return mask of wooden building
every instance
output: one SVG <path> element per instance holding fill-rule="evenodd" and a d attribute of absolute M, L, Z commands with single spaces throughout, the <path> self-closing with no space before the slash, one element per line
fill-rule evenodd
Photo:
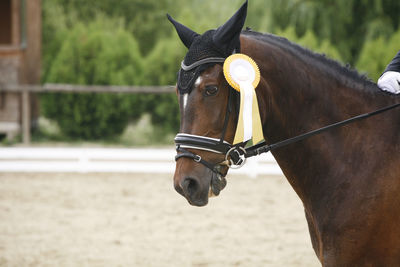
<path fill-rule="evenodd" d="M 41 0 L 0 0 L 0 131 L 0 135 L 6 135 L 10 138 L 21 132 L 22 126 L 22 112 L 26 112 L 30 113 L 34 122 L 37 115 L 37 102 L 35 97 L 15 92 L 6 92 L 1 90 L 1 86 L 5 84 L 38 84 L 40 80 L 41 42 Z M 29 98 L 31 104 L 29 110 L 23 111 L 22 102 L 22 97 Z"/>

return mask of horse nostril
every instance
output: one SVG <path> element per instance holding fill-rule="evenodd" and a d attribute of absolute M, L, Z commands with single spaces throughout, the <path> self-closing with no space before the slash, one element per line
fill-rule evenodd
<path fill-rule="evenodd" d="M 174 186 L 175 189 L 179 194 L 184 195 L 184 193 L 181 185 L 177 183 L 175 183 Z"/>
<path fill-rule="evenodd" d="M 182 188 L 185 193 L 189 196 L 193 196 L 199 189 L 200 185 L 199 184 L 195 179 L 188 177 L 187 179 L 186 177 L 182 183 Z"/>

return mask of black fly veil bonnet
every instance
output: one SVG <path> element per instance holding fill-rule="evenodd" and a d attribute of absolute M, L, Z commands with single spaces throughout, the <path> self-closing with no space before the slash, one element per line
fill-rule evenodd
<path fill-rule="evenodd" d="M 215 30 L 210 30 L 201 35 L 200 35 L 174 20 L 171 16 L 167 15 L 168 18 L 175 27 L 178 34 L 185 46 L 189 49 L 184 59 L 181 64 L 181 68 L 178 73 L 177 87 L 180 94 L 190 93 L 195 81 L 202 71 L 215 64 L 222 64 L 228 56 L 236 52 L 240 52 L 240 42 L 239 37 L 245 21 L 247 10 L 247 0 L 238 11 L 222 26 Z"/>

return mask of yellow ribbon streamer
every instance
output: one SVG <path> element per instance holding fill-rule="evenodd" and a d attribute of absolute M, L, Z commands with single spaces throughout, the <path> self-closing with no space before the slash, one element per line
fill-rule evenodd
<path fill-rule="evenodd" d="M 254 93 L 253 96 L 252 115 L 253 122 L 252 125 L 253 140 L 253 144 L 256 144 L 260 142 L 264 139 L 262 128 L 261 120 L 260 115 L 258 103 L 256 93 Z"/>
<path fill-rule="evenodd" d="M 240 92 L 240 104 L 239 117 L 233 144 L 235 144 L 247 141 L 252 138 L 254 144 L 255 144 L 263 140 L 263 135 L 258 103 L 255 89 L 260 81 L 260 73 L 257 64 L 249 57 L 243 54 L 234 54 L 226 59 L 223 66 L 225 78 L 233 88 Z"/>

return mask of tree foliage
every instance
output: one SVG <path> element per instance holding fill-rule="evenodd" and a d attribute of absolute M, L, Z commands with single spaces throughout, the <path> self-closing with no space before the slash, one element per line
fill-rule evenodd
<path fill-rule="evenodd" d="M 360 52 L 364 43 L 377 38 L 380 36 L 388 37 L 399 28 L 400 18 L 400 1 L 394 0 L 282 0 L 279 4 L 271 5 L 271 17 L 270 30 L 284 29 L 290 25 L 294 27 L 298 36 L 303 36 L 307 31 L 311 30 L 320 39 L 327 40 L 335 46 L 341 54 L 344 60 L 353 64 L 357 61 Z"/>
<path fill-rule="evenodd" d="M 276 32 L 278 35 L 287 38 L 287 39 L 313 51 L 318 53 L 325 54 L 329 57 L 336 60 L 341 61 L 342 59 L 340 54 L 334 46 L 330 44 L 328 40 L 319 40 L 313 32 L 309 30 L 302 37 L 298 37 L 295 31 L 294 27 L 289 27 L 283 31 Z"/>
<path fill-rule="evenodd" d="M 371 78 L 376 81 L 379 77 L 382 72 L 390 61 L 400 48 L 400 30 L 399 30 L 389 38 L 379 37 L 368 42 L 366 42 L 361 51 L 359 59 L 356 66 L 358 69 L 364 72 Z M 385 49 L 376 49 L 380 47 Z"/>
<path fill-rule="evenodd" d="M 176 81 L 176 74 L 186 51 L 164 14 L 169 13 L 176 19 L 199 33 L 221 26 L 245 0 L 116 0 L 43 0 L 43 60 L 42 81 L 61 83 L 135 85 L 173 85 Z M 274 0 L 249 0 L 249 9 L 245 26 L 250 26 L 254 31 L 275 33 L 312 50 L 357 67 L 375 81 L 400 47 L 400 0 L 282 0 L 278 2 Z M 179 113 L 175 95 L 99 95 L 49 95 L 43 98 L 44 114 L 58 121 L 69 136 L 78 136 L 88 138 L 100 138 L 103 134 L 108 135 L 105 125 L 118 121 L 117 117 L 123 118 L 110 135 L 118 134 L 128 121 L 139 117 L 144 113 L 150 113 L 152 122 L 168 132 L 177 132 L 179 123 Z M 82 133 L 77 130 L 85 124 L 97 129 Z"/>

